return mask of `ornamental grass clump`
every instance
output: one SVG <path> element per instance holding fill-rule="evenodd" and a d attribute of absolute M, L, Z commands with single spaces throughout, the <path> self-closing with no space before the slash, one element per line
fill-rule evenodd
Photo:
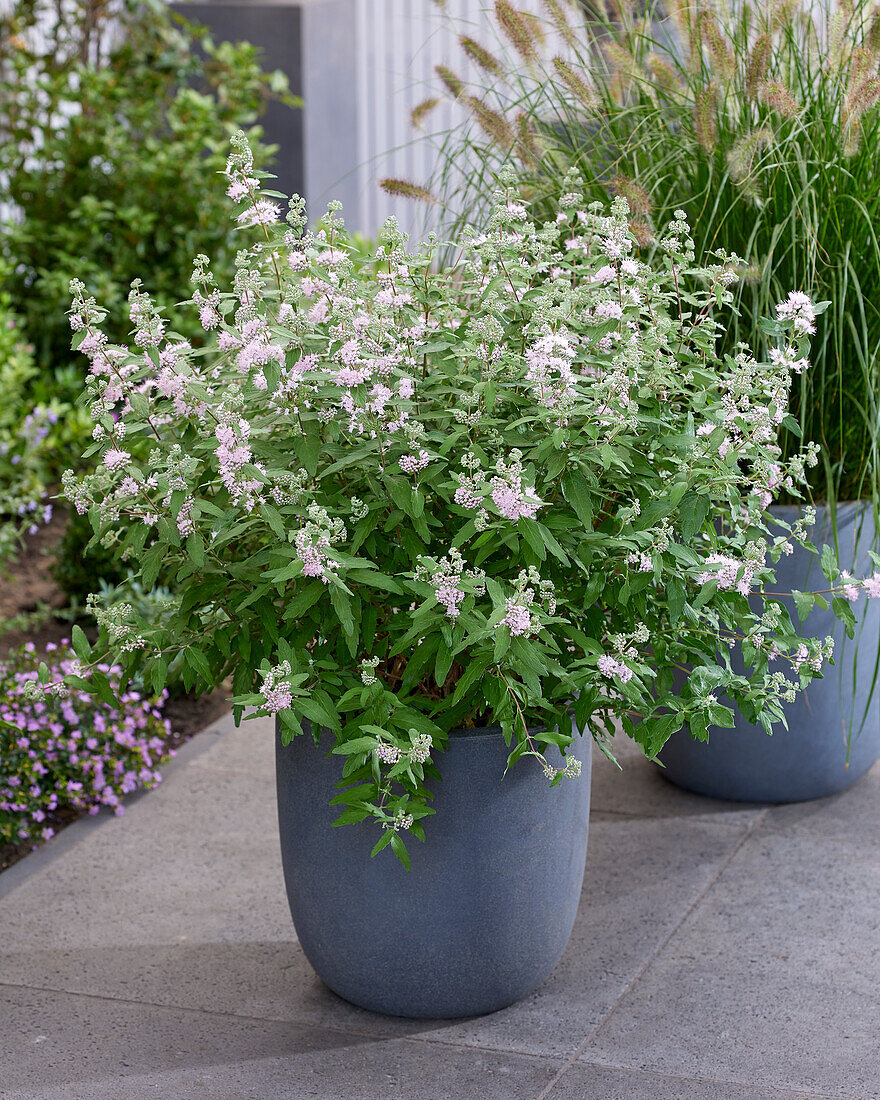
<path fill-rule="evenodd" d="M 818 452 L 814 443 L 784 461 L 777 442 L 793 374 L 808 370 L 808 339 L 821 306 L 794 292 L 767 325 L 773 350 L 758 360 L 746 347 L 718 356 L 741 263 L 723 252 L 698 265 L 685 216 L 674 216 L 649 267 L 640 257 L 622 198 L 609 210 L 584 202 L 581 181 L 573 174 L 552 217 L 535 219 L 510 176 L 501 180 L 486 232 L 463 231 L 456 266 L 437 270 L 438 240 L 410 251 L 394 220 L 386 222 L 374 257 L 361 259 L 334 205 L 312 233 L 297 199 L 282 216 L 277 195 L 263 192 L 244 138 L 238 138 L 226 172 L 243 237 L 234 287 L 216 286 L 207 257 L 196 257 L 194 306 L 215 345 L 197 352 L 171 331 L 140 284 L 132 289 L 133 348 L 110 345 L 100 332 L 104 312 L 74 283 L 73 343 L 92 360 L 88 388 L 99 469 L 78 481 L 68 474 L 65 492 L 105 544 L 115 545 L 149 591 L 161 569 L 172 577 L 178 604 L 158 623 L 120 609 L 97 610 L 102 638 L 124 670 L 162 691 L 170 660 L 182 653 L 186 685 L 205 691 L 232 675 L 236 710 L 277 715 L 285 743 L 308 727 L 340 758 L 339 824 L 370 820 L 405 863 L 404 831 L 420 837 L 450 732 L 463 727 L 500 726 L 514 764 L 543 767 L 552 783 L 577 774 L 577 760 L 547 759 L 548 746 L 568 747 L 580 730 L 607 744 L 619 724 L 652 757 L 685 722 L 696 737 L 733 721 L 722 692 L 754 722 L 784 722 L 783 703 L 820 671 L 831 644 L 799 639 L 786 610 L 775 599 L 748 601 L 773 581 L 773 562 L 804 540 L 810 517 L 792 527 L 771 520 L 766 507 L 780 489 L 797 495 Z M 836 564 L 829 549 L 822 556 L 836 610 L 852 621 L 849 600 L 836 595 Z M 747 674 L 733 671 L 736 650 L 746 659 Z M 679 688 L 673 673 L 691 669 Z"/>
<path fill-rule="evenodd" d="M 20 845 L 50 839 L 59 815 L 70 811 L 98 812 L 101 807 L 111 807 L 118 816 L 124 812 L 123 797 L 139 789 L 153 787 L 162 779 L 157 767 L 174 754 L 167 745 L 172 729 L 161 713 L 165 695 L 153 698 L 122 686 L 119 667 L 102 662 L 94 666 L 110 688 L 103 699 L 95 699 L 83 683 L 75 684 L 83 663 L 68 643 L 47 645 L 41 656 L 33 643 L 27 643 L 0 662 L 0 844 Z M 83 634 L 75 627 L 77 648 L 82 652 Z"/>
<path fill-rule="evenodd" d="M 878 391 L 880 387 L 880 247 L 876 228 L 880 214 L 877 147 L 880 140 L 880 13 L 874 0 L 747 0 L 735 3 L 690 3 L 679 0 L 618 0 L 608 4 L 545 0 L 538 33 L 508 0 L 494 0 L 493 35 L 478 46 L 494 53 L 496 72 L 473 65 L 457 96 L 471 120 L 438 136 L 440 158 L 429 191 L 463 221 L 478 220 L 491 202 L 491 178 L 501 164 L 515 163 L 532 195 L 551 209 L 564 192 L 566 171 L 574 165 L 584 174 L 588 198 L 606 201 L 618 193 L 629 199 L 633 232 L 647 245 L 659 240 L 677 205 L 687 212 L 699 255 L 717 247 L 737 252 L 749 262 L 746 276 L 735 290 L 737 310 L 725 325 L 728 350 L 741 339 L 754 346 L 761 342 L 761 320 L 794 287 L 833 304 L 818 324 L 813 350 L 814 368 L 795 380 L 789 406 L 804 436 L 822 442 L 822 461 L 810 474 L 811 487 L 826 501 L 880 498 Z M 517 14 L 531 47 L 529 58 L 510 31 Z M 796 453 L 801 443 L 796 433 L 782 432 L 785 452 Z M 475 54 L 463 35 L 457 66 Z M 416 109 L 423 128 L 429 126 L 427 101 Z M 472 30 L 450 12 L 454 30 Z M 487 115 L 496 120 L 491 132 L 483 123 Z"/>

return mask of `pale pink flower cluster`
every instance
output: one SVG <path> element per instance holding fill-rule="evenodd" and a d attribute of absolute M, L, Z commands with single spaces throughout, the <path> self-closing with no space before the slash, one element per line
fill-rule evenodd
<path fill-rule="evenodd" d="M 243 323 L 239 334 L 228 328 L 219 335 L 218 343 L 223 350 L 236 350 L 236 364 L 246 374 L 273 361 L 283 364 L 285 360 L 285 348 L 272 342 L 267 323 L 263 318 L 256 318 Z M 259 388 L 266 389 L 265 378 L 261 386 L 255 376 L 253 379 Z"/>
<path fill-rule="evenodd" d="M 815 311 L 813 303 L 809 295 L 798 291 L 792 291 L 784 302 L 777 304 L 776 308 L 777 316 L 780 320 L 787 320 L 792 322 L 794 332 L 799 335 L 809 335 L 815 333 Z"/>
<path fill-rule="evenodd" d="M 492 492 L 492 499 L 499 513 L 515 523 L 520 517 L 535 518 L 538 509 L 542 503 L 535 495 L 533 490 L 523 486 L 521 477 L 512 475 L 504 478 L 500 477 L 493 478 L 491 482 Z"/>
<path fill-rule="evenodd" d="M 512 597 L 506 600 L 506 613 L 501 623 L 509 628 L 511 635 L 518 636 L 527 636 L 533 632 L 534 626 L 530 608 Z"/>
<path fill-rule="evenodd" d="M 470 478 L 463 478 L 459 486 L 454 493 L 454 499 L 457 504 L 469 510 L 475 510 L 481 507 L 483 498 L 477 490 L 474 479 Z"/>
<path fill-rule="evenodd" d="M 604 654 L 598 658 L 597 664 L 600 672 L 608 679 L 615 679 L 622 684 L 626 683 L 632 678 L 633 674 L 632 670 L 623 662 L 608 654 Z"/>
<path fill-rule="evenodd" d="M 774 348 L 770 349 L 769 356 L 770 361 L 773 365 L 781 367 L 796 374 L 803 374 L 810 366 L 809 360 L 805 357 L 797 357 L 794 349 L 790 347 L 784 348 Z"/>
<path fill-rule="evenodd" d="M 515 522 L 521 517 L 535 518 L 538 509 L 544 505 L 532 489 L 523 485 L 522 475 L 521 452 L 513 448 L 508 462 L 499 459 L 495 465 L 499 475 L 491 479 L 491 496 L 496 508 L 501 515 Z"/>
<path fill-rule="evenodd" d="M 404 472 L 412 475 L 424 469 L 430 463 L 430 457 L 427 451 L 420 449 L 417 454 L 409 454 L 402 456 L 399 460 L 399 466 Z"/>
<path fill-rule="evenodd" d="M 206 296 L 196 291 L 193 299 L 198 308 L 200 323 L 207 332 L 216 328 L 222 322 L 222 316 L 220 312 L 220 295 L 218 291 L 213 291 Z"/>
<path fill-rule="evenodd" d="M 562 330 L 555 332 L 545 332 L 525 354 L 527 366 L 526 380 L 530 383 L 538 401 L 551 411 L 560 411 L 570 405 L 576 396 L 576 388 L 572 365 L 576 350 L 573 339 L 567 331 Z"/>
<path fill-rule="evenodd" d="M 290 707 L 292 703 L 292 692 L 289 684 L 284 683 L 280 683 L 268 689 L 264 689 L 265 706 L 268 711 L 272 713 L 277 713 Z"/>
<path fill-rule="evenodd" d="M 401 755 L 401 750 L 397 747 L 385 742 L 380 741 L 376 750 L 376 755 L 382 763 L 393 765 L 399 762 Z"/>
<path fill-rule="evenodd" d="M 751 591 L 755 572 L 760 568 L 760 563 L 756 561 L 741 561 L 725 555 L 713 554 L 706 557 L 706 564 L 712 568 L 699 574 L 696 582 L 701 585 L 714 581 L 719 589 L 726 590 L 736 589 L 742 596 L 748 596 Z"/>
<path fill-rule="evenodd" d="M 252 193 L 256 193 L 259 189 L 260 185 L 259 179 L 252 177 L 241 177 L 232 181 L 226 191 L 227 196 L 235 202 L 238 203 L 248 198 Z"/>
<path fill-rule="evenodd" d="M 798 670 L 806 663 L 814 673 L 820 673 L 823 666 L 823 654 L 821 650 L 815 653 L 811 653 L 810 649 L 804 642 L 799 645 L 793 660 L 793 667 Z"/>
<path fill-rule="evenodd" d="M 103 457 L 104 464 L 108 470 L 114 471 L 128 465 L 131 461 L 131 457 L 129 453 L 113 445 L 106 451 Z"/>
<path fill-rule="evenodd" d="M 454 619 L 460 615 L 459 605 L 464 600 L 464 593 L 458 586 L 461 576 L 439 574 L 435 574 L 435 595 L 438 602 L 444 606 L 447 616 Z"/>
<path fill-rule="evenodd" d="M 324 533 L 312 531 L 309 525 L 296 533 L 295 544 L 297 555 L 302 564 L 304 576 L 320 578 L 326 585 L 330 579 L 334 572 L 334 566 L 327 552 L 331 546 L 329 536 Z"/>
<path fill-rule="evenodd" d="M 177 527 L 180 535 L 183 539 L 195 531 L 195 524 L 191 515 L 194 502 L 194 498 L 189 494 L 181 504 L 177 519 Z"/>
<path fill-rule="evenodd" d="M 250 207 L 237 215 L 236 220 L 241 226 L 262 226 L 267 227 L 279 221 L 279 208 L 277 204 L 267 199 L 257 199 Z"/>
<path fill-rule="evenodd" d="M 597 320 L 620 319 L 623 315 L 623 310 L 621 305 L 617 302 L 609 302 L 598 303 L 594 309 L 594 316 Z"/>
<path fill-rule="evenodd" d="M 292 690 L 290 684 L 285 681 L 286 677 L 290 676 L 292 670 L 288 661 L 284 661 L 279 664 L 261 673 L 263 680 L 261 691 L 264 701 L 264 708 L 271 713 L 277 713 L 290 707 L 292 703 Z"/>
<path fill-rule="evenodd" d="M 345 538 L 346 533 L 344 523 L 338 518 L 331 518 L 326 510 L 313 503 L 308 508 L 309 520 L 295 535 L 294 540 L 297 556 L 302 564 L 304 576 L 320 578 L 325 585 L 337 575 L 339 567 L 332 559 L 329 553 L 331 546 Z"/>
<path fill-rule="evenodd" d="M 221 480 L 232 498 L 237 502 L 255 505 L 261 486 L 260 480 L 241 476 L 242 469 L 252 462 L 252 452 L 249 444 L 250 426 L 249 422 L 243 418 L 234 419 L 232 415 L 227 415 L 216 424 L 215 433 L 218 445 L 215 452 L 218 461 Z"/>

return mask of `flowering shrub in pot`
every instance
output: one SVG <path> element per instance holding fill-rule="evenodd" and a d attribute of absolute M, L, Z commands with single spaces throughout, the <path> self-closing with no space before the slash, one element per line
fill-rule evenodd
<path fill-rule="evenodd" d="M 803 520 L 771 530 L 766 507 L 780 482 L 797 492 L 816 447 L 782 462 L 775 436 L 806 347 L 796 325 L 808 302 L 774 324 L 774 354 L 761 363 L 744 347 L 723 360 L 714 353 L 739 261 L 722 253 L 699 267 L 683 216 L 671 222 L 652 268 L 638 259 L 624 203 L 585 206 L 574 175 L 551 220 L 533 221 L 510 176 L 502 178 L 488 229 L 462 233 L 456 265 L 437 271 L 437 240 L 409 252 L 393 220 L 385 225 L 375 257 L 358 261 L 335 206 L 310 234 L 298 199 L 284 217 L 274 193 L 263 192 L 245 141 L 239 138 L 226 173 L 244 238 L 233 288 L 215 286 L 207 257 L 196 258 L 194 304 L 217 344 L 199 352 L 169 331 L 140 284 L 132 290 L 133 349 L 110 346 L 101 335 L 102 311 L 74 283 L 73 342 L 91 358 L 90 397 L 99 470 L 64 483 L 69 497 L 151 586 L 160 569 L 173 575 L 180 606 L 154 624 L 119 607 L 100 612 L 101 637 L 124 667 L 161 691 L 170 659 L 182 652 L 189 684 L 207 689 L 232 675 L 237 709 L 277 715 L 282 838 L 293 915 L 306 953 L 331 987 L 367 1007 L 408 1015 L 457 1015 L 496 1008 L 537 985 L 553 966 L 570 933 L 582 877 L 586 838 L 588 736 L 604 747 L 619 724 L 652 757 L 685 722 L 696 735 L 734 720 L 719 694 L 768 727 L 782 716 L 783 702 L 818 673 L 829 650 L 823 641 L 801 642 L 783 605 L 772 599 L 755 611 L 744 592 L 772 581 L 774 561 L 805 539 Z M 733 670 L 731 651 L 746 650 L 749 672 Z M 684 686 L 673 688 L 674 671 L 693 668 Z M 344 984 L 356 961 L 358 984 Z"/>

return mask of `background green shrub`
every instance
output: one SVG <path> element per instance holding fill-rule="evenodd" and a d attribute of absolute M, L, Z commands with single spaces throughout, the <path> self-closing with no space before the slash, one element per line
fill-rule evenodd
<path fill-rule="evenodd" d="M 214 43 L 206 33 L 170 11 L 161 0 L 80 0 L 58 7 L 49 0 L 17 0 L 10 14 L 0 21 L 0 178 L 14 211 L 3 227 L 2 250 L 10 265 L 3 282 L 33 344 L 38 364 L 54 368 L 71 361 L 67 318 L 69 279 L 79 276 L 112 310 L 116 326 L 108 333 L 111 340 L 125 340 L 129 331 L 127 297 L 130 281 L 147 270 L 159 304 L 172 310 L 174 325 L 186 336 L 197 335 L 189 316 L 172 308 L 191 296 L 191 258 L 200 250 L 212 254 L 218 267 L 230 272 L 236 246 L 215 174 L 223 169 L 230 132 L 248 126 L 261 168 L 268 164 L 273 148 L 260 144 L 253 124 L 270 95 L 294 103 L 283 74 L 262 72 L 257 49 L 246 43 Z"/>

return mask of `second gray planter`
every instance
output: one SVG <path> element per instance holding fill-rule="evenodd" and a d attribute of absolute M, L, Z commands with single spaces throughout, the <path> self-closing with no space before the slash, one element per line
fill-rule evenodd
<path fill-rule="evenodd" d="M 694 740 L 685 729 L 671 739 L 659 754 L 665 776 L 678 785 L 698 793 L 728 800 L 776 803 L 798 801 L 830 795 L 855 783 L 880 756 L 880 684 L 872 688 L 880 647 L 880 600 L 869 601 L 864 592 L 855 608 L 858 622 L 855 639 L 846 639 L 844 628 L 831 612 L 815 607 L 800 628 L 806 637 L 822 638 L 830 634 L 835 640 L 835 665 L 826 667 L 823 678 L 814 680 L 786 709 L 789 730 L 778 723 L 769 737 L 761 726 L 753 726 L 737 714 L 734 729 L 710 727 L 708 744 Z M 873 544 L 875 529 L 871 505 L 842 504 L 837 507 L 839 563 L 859 578 L 875 572 L 867 551 Z M 793 554 L 779 560 L 774 591 L 819 590 L 827 587 L 815 556 L 796 548 Z M 827 510 L 819 509 L 811 540 L 818 546 L 834 539 Z M 800 508 L 774 508 L 788 522 L 794 522 L 801 514 Z M 791 600 L 792 618 L 797 623 Z"/>

